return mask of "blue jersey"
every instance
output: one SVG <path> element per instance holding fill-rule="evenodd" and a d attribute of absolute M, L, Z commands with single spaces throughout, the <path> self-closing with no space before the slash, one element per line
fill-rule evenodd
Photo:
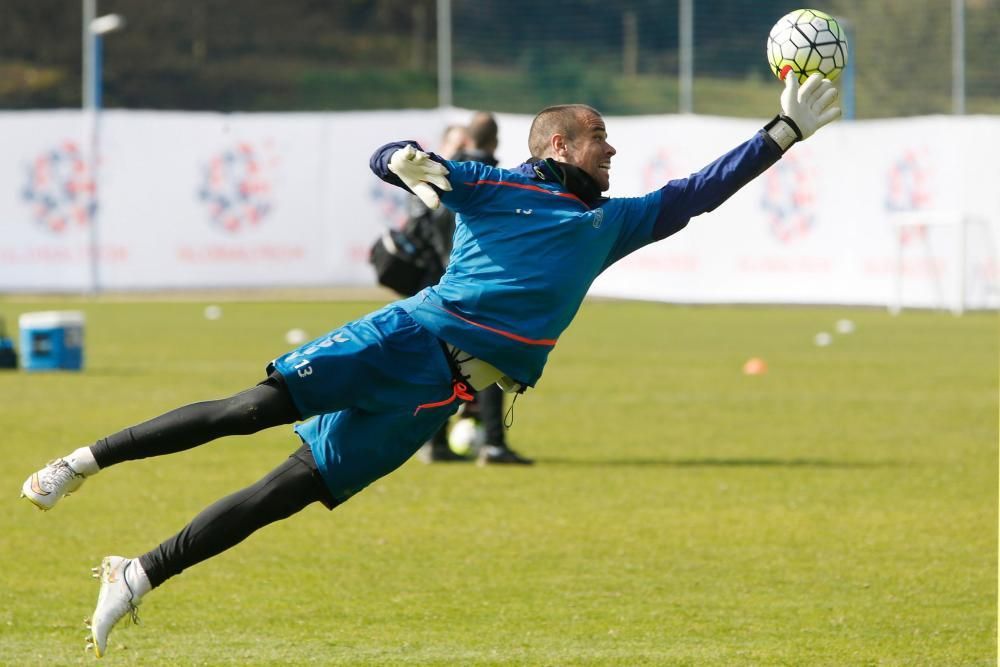
<path fill-rule="evenodd" d="M 712 210 L 782 156 L 779 148 L 763 131 L 690 177 L 669 182 L 665 186 L 642 197 L 583 201 L 554 179 L 547 179 L 539 163 L 527 163 L 511 171 L 475 162 L 452 162 L 433 156 L 449 169 L 450 192 L 440 192 L 443 204 L 458 213 L 453 248 L 446 273 L 437 284 L 400 303 L 413 319 L 438 337 L 487 362 L 524 385 L 533 386 L 540 377 L 550 351 L 579 308 L 594 279 L 614 262 L 647 244 L 681 230 L 693 216 Z M 393 152 L 412 141 L 385 145 L 372 156 L 372 170 L 385 181 L 403 186 L 386 166 Z"/>

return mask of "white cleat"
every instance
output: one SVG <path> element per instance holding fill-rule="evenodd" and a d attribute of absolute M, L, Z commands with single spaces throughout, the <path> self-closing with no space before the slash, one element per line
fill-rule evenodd
<path fill-rule="evenodd" d="M 109 556 L 104 558 L 99 568 L 92 568 L 93 577 L 101 579 L 101 586 L 96 607 L 92 616 L 85 624 L 90 631 L 87 637 L 87 650 L 93 650 L 97 658 L 101 658 L 106 653 L 108 637 L 116 624 L 128 614 L 134 624 L 138 624 L 137 607 L 140 603 L 140 596 L 135 595 L 126 580 L 126 572 L 135 560 L 117 556 Z"/>
<path fill-rule="evenodd" d="M 86 477 L 73 469 L 68 462 L 60 458 L 49 462 L 45 467 L 31 475 L 22 485 L 21 496 L 26 498 L 41 510 L 49 510 L 64 496 L 68 495 L 80 488 Z"/>

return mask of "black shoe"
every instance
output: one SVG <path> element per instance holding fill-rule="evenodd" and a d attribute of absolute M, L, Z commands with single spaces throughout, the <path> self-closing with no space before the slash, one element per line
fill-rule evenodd
<path fill-rule="evenodd" d="M 481 448 L 477 460 L 477 465 L 483 466 L 497 464 L 532 465 L 534 460 L 523 456 L 508 447 L 486 445 Z"/>
<path fill-rule="evenodd" d="M 472 459 L 457 454 L 446 446 L 442 447 L 431 443 L 427 443 L 418 450 L 417 457 L 420 461 L 426 464 L 448 462 L 468 462 Z"/>

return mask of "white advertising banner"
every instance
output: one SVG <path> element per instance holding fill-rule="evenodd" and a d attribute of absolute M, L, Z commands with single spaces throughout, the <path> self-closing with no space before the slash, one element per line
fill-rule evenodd
<path fill-rule="evenodd" d="M 411 138 L 434 150 L 447 123 L 467 121 L 469 111 L 441 110 L 312 114 L 238 114 L 114 111 L 102 113 L 96 162 L 90 158 L 89 121 L 78 111 L 2 113 L 0 123 L 5 149 L 0 165 L 0 292 L 296 286 L 372 285 L 375 279 L 367 261 L 368 248 L 381 231 L 406 219 L 407 194 L 374 178 L 367 166 L 372 151 L 384 142 Z M 781 161 L 715 211 L 694 219 L 684 231 L 620 261 L 597 280 L 591 294 L 690 303 L 755 303 L 886 304 L 897 298 L 906 306 L 947 307 L 963 296 L 968 308 L 998 307 L 996 246 L 1000 222 L 1000 117 L 928 117 L 834 124 L 788 153 Z M 640 195 L 696 171 L 755 133 L 762 122 L 694 116 L 608 117 L 609 140 L 619 150 L 612 167 L 612 196 Z M 514 166 L 524 158 L 530 116 L 500 115 L 500 166 Z"/>
<path fill-rule="evenodd" d="M 997 307 L 997 265 L 994 244 L 1000 225 L 1000 193 L 996 190 L 1000 169 L 992 156 L 1000 147 L 1000 118 L 941 118 L 834 124 L 788 153 L 781 161 L 713 212 L 695 219 L 678 235 L 634 254 L 607 271 L 595 284 L 592 294 L 683 302 L 734 302 L 888 304 L 899 290 L 904 305 L 951 307 L 961 289 L 969 307 Z M 620 161 L 613 171 L 613 182 L 636 187 L 630 194 L 651 190 L 658 183 L 685 176 L 720 155 L 739 137 L 752 133 L 757 125 L 740 121 L 686 117 L 615 119 L 614 139 L 621 154 L 637 156 L 638 160 Z"/>
<path fill-rule="evenodd" d="M 98 221 L 102 248 L 121 246 L 122 261 L 105 263 L 100 274 L 102 288 L 281 286 L 308 284 L 317 280 L 316 270 L 325 263 L 323 219 L 318 214 L 322 196 L 322 154 L 315 149 L 326 120 L 309 114 L 296 116 L 192 114 L 110 113 L 103 129 L 103 159 L 100 169 L 101 204 Z"/>

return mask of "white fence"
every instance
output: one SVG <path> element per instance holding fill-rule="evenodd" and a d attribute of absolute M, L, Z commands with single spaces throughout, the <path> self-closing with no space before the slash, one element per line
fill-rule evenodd
<path fill-rule="evenodd" d="M 415 139 L 433 149 L 444 124 L 470 117 L 461 110 L 307 114 L 231 114 L 112 111 L 103 114 L 97 176 L 88 157 L 85 120 L 78 111 L 0 113 L 0 292 L 76 291 L 107 290 L 374 284 L 366 251 L 380 230 L 403 220 L 406 194 L 377 180 L 367 168 L 372 149 L 390 140 Z M 951 307 L 959 287 L 966 308 L 998 307 L 996 243 L 1000 234 L 1000 117 L 927 117 L 914 119 L 835 124 L 800 146 L 716 211 L 693 221 L 685 231 L 623 260 L 594 283 L 593 294 L 681 302 L 887 304 L 897 299 L 904 306 Z M 608 117 L 610 141 L 619 151 L 612 166 L 613 195 L 638 195 L 698 169 L 758 130 L 761 122 L 693 116 Z M 529 116 L 501 116 L 500 159 L 505 167 L 524 159 Z M 923 213 L 969 221 L 960 225 L 899 225 L 900 214 Z"/>

